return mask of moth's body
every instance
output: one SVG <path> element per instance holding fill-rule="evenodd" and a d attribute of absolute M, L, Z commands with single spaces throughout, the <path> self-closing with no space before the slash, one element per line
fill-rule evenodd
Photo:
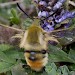
<path fill-rule="evenodd" d="M 33 50 L 33 52 L 36 51 L 47 50 L 47 43 L 44 37 L 44 33 L 42 29 L 42 28 L 39 27 L 35 25 L 32 25 L 25 33 L 21 41 L 20 47 L 24 48 L 29 51 Z M 27 63 L 33 70 L 38 71 L 39 71 L 47 64 L 48 60 L 48 55 L 46 52 L 45 54 L 39 53 L 35 53 L 31 55 L 31 53 L 27 52 L 25 52 L 24 55 Z M 28 59 L 31 57 L 35 58 L 35 60 Z"/>
<path fill-rule="evenodd" d="M 24 36 L 21 37 L 21 39 L 20 48 L 24 48 L 26 51 L 24 54 L 25 58 L 27 63 L 31 68 L 32 69 L 36 71 L 38 71 L 42 70 L 43 67 L 47 64 L 48 60 L 47 45 L 47 44 L 49 40 L 53 40 L 57 42 L 57 40 L 55 38 L 51 37 L 50 38 L 47 34 L 46 36 L 46 33 L 41 27 L 36 25 L 37 24 L 33 24 L 25 31 Z"/>

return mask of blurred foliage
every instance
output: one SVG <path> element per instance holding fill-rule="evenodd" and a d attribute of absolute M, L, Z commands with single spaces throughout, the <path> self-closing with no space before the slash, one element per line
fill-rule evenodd
<path fill-rule="evenodd" d="M 25 68 L 22 67 L 23 64 L 25 64 L 25 60 L 23 54 L 24 54 L 22 49 L 17 48 L 13 46 L 5 44 L 1 44 L 0 47 L 1 51 L 0 49 L 0 73 L 11 71 L 12 75 L 25 75 L 26 72 L 26 75 L 31 75 L 29 74 L 34 75 L 72 75 L 70 71 L 66 65 L 60 66 L 59 65 L 59 69 L 53 62 L 67 62 L 74 63 L 68 67 L 72 70 L 75 70 L 75 68 L 73 64 L 75 64 L 75 51 L 74 50 L 70 50 L 69 54 L 68 54 L 62 50 L 58 47 L 50 45 L 49 46 L 50 53 L 49 56 L 49 62 L 46 66 L 45 69 L 46 70 L 38 73 L 33 71 L 29 68 L 29 67 L 25 65 Z M 74 73 L 74 71 L 71 72 Z"/>
<path fill-rule="evenodd" d="M 25 29 L 26 29 L 31 25 L 33 21 L 29 18 L 27 18 L 22 24 L 22 25 L 24 28 Z"/>
<path fill-rule="evenodd" d="M 61 65 L 58 69 L 57 66 L 53 63 L 49 63 L 46 67 L 45 69 L 47 73 L 47 75 L 73 75 L 74 71 L 71 73 L 66 65 L 62 66 Z"/>
<path fill-rule="evenodd" d="M 70 46 L 70 47 L 69 51 L 66 47 L 65 50 L 66 48 L 66 52 L 63 48 L 63 51 L 60 47 L 56 46 L 49 45 L 48 49 L 50 53 L 49 54 L 49 62 L 43 71 L 38 73 L 31 70 L 30 67 L 27 66 L 24 58 L 24 50 L 22 49 L 20 49 L 14 46 L 6 44 L 0 44 L 0 73 L 5 73 L 7 75 L 75 75 L 75 43 L 74 43 Z M 16 5 L 12 5 L 7 7 L 1 8 L 0 6 L 0 22 L 4 23 L 4 24 L 6 23 L 10 25 L 11 23 L 12 25 L 15 24 L 19 26 L 22 26 L 23 29 L 26 29 L 31 25 L 32 21 L 31 19 L 27 18 L 24 19 L 24 20 L 20 18 L 23 17 L 19 11 L 16 7 Z M 63 38 L 59 39 L 61 42 L 62 40 L 64 45 L 67 41 L 69 43 L 71 40 L 72 38 L 73 42 L 74 42 L 75 42 L 75 35 L 72 35 L 72 36 L 67 33 L 67 35 Z M 31 3 L 31 0 L 24 0 L 24 4 L 28 7 Z M 72 29 L 75 28 L 75 17 L 72 21 L 72 24 L 70 28 Z M 0 3 L 7 2 L 10 0 L 0 0 Z M 60 64 L 61 61 L 63 63 L 62 67 Z M 24 68 L 22 67 L 25 63 L 25 67 Z M 67 64 L 64 65 L 64 63 L 65 63 Z M 58 66 L 57 64 L 58 62 Z M 68 65 L 69 64 L 71 65 Z"/>
<path fill-rule="evenodd" d="M 17 20 L 18 21 L 19 21 L 18 17 L 15 12 L 18 11 L 17 14 L 20 13 L 20 12 L 16 6 L 16 4 L 11 4 L 13 5 L 8 5 L 4 7 L 0 7 L 0 22 L 4 23 L 5 24 L 9 24 L 10 22 L 9 21 L 9 17 L 7 16 L 9 16 L 12 14 L 14 16 L 13 12 L 13 10 L 11 14 L 10 13 L 10 9 L 14 8 L 15 9 L 14 12 L 16 16 Z M 30 6 L 31 2 L 31 0 L 24 0 L 24 3 L 22 3 L 24 8 L 27 8 Z M 11 2 L 13 0 L 0 0 L 0 3 L 4 3 Z M 14 18 L 16 17 L 12 17 Z M 25 6 L 26 6 L 27 7 L 25 7 Z M 19 18 L 20 18 L 20 17 L 19 16 Z M 14 20 L 15 19 L 13 19 L 13 20 Z M 17 25 L 17 22 L 16 23 Z"/>
<path fill-rule="evenodd" d="M 16 14 L 18 14 L 16 10 L 15 9 L 11 9 L 10 15 L 9 20 L 10 18 L 10 23 L 12 24 L 16 24 L 16 25 L 20 24 L 20 20 L 21 21 L 19 16 L 21 16 Z"/>

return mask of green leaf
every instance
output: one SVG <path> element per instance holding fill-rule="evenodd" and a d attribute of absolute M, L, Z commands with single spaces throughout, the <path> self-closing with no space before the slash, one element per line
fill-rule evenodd
<path fill-rule="evenodd" d="M 18 17 L 17 12 L 16 10 L 12 8 L 11 11 L 13 17 Z"/>
<path fill-rule="evenodd" d="M 19 51 L 20 50 L 19 48 L 14 47 L 10 45 L 5 44 L 1 44 L 3 45 L 0 45 L 1 50 L 0 53 L 0 73 L 3 72 L 5 72 L 11 70 L 14 66 L 18 64 L 18 61 L 15 60 L 18 59 L 24 59 L 24 53 Z M 21 62 L 22 61 L 19 62 L 20 64 Z M 18 49 L 19 49 L 18 51 L 17 49 Z"/>
<path fill-rule="evenodd" d="M 20 24 L 21 23 L 20 16 L 19 18 L 20 14 L 19 16 L 15 8 L 14 10 L 13 7 L 10 11 L 10 18 L 9 16 L 10 23 L 15 24 Z"/>
<path fill-rule="evenodd" d="M 75 26 L 75 18 L 73 18 L 72 21 L 72 25 L 70 26 Z"/>
<path fill-rule="evenodd" d="M 57 68 L 55 64 L 53 63 L 49 63 L 49 65 L 48 63 L 45 69 L 45 70 L 48 74 L 49 75 L 56 75 L 56 72 Z"/>
<path fill-rule="evenodd" d="M 45 75 L 74 75 L 75 73 L 74 71 L 71 71 L 71 73 L 66 65 L 61 66 L 57 68 L 55 64 L 53 63 L 48 63 L 46 66 L 45 71 L 48 73 Z"/>
<path fill-rule="evenodd" d="M 75 71 L 75 64 L 71 64 L 67 66 L 70 68 L 68 69 Z"/>
<path fill-rule="evenodd" d="M 0 50 L 1 48 L 0 53 L 0 60 L 3 61 L 10 63 L 16 62 L 16 59 L 24 59 L 25 61 L 24 54 L 24 53 L 19 50 L 21 49 L 11 46 L 12 45 L 3 44 L 1 45 L 0 46 Z"/>
<path fill-rule="evenodd" d="M 71 71 L 70 74 L 71 75 L 75 75 L 75 71 Z"/>
<path fill-rule="evenodd" d="M 28 29 L 28 28 L 32 23 L 33 21 L 29 18 L 25 19 L 25 20 L 22 24 L 24 28 L 24 29 Z"/>
<path fill-rule="evenodd" d="M 26 8 L 27 7 L 30 5 L 31 5 L 31 0 L 24 0 Z"/>
<path fill-rule="evenodd" d="M 59 69 L 57 69 L 57 75 L 61 75 L 61 70 Z"/>
<path fill-rule="evenodd" d="M 75 50 L 70 49 L 69 54 L 68 53 L 69 57 L 71 57 L 71 59 L 75 60 Z"/>
<path fill-rule="evenodd" d="M 16 60 L 7 56 L 5 53 L 1 52 L 0 53 L 0 61 L 2 61 L 10 63 L 16 62 Z"/>
<path fill-rule="evenodd" d="M 59 68 L 61 71 L 62 75 L 69 75 L 69 73 L 70 73 L 68 68 L 65 64 L 64 66 L 60 66 Z"/>
<path fill-rule="evenodd" d="M 6 75 L 12 75 L 11 71 L 8 71 L 7 70 Z"/>
<path fill-rule="evenodd" d="M 23 68 L 22 69 L 22 64 L 20 64 L 16 65 L 12 70 L 11 69 L 12 75 L 27 75 L 27 74 Z"/>
<path fill-rule="evenodd" d="M 75 63 L 75 61 L 68 56 L 68 54 L 59 48 L 55 46 L 49 45 L 49 53 L 50 51 L 49 56 L 49 61 L 52 62 L 68 62 Z"/>
<path fill-rule="evenodd" d="M 69 54 L 68 54 L 70 58 L 71 56 L 71 60 L 72 58 L 75 62 L 75 50 L 70 49 Z M 68 65 L 70 69 L 75 71 L 75 64 L 71 64 L 69 65 Z"/>
<path fill-rule="evenodd" d="M 8 50 L 13 47 L 10 45 L 4 44 L 0 44 L 0 52 L 3 51 Z"/>
<path fill-rule="evenodd" d="M 17 63 L 10 63 L 4 62 L 0 62 L 0 73 L 8 71 L 12 69 Z"/>
<path fill-rule="evenodd" d="M 24 54 L 25 53 L 21 52 L 20 48 L 18 51 L 17 48 L 11 48 L 10 50 L 6 51 L 3 52 L 9 57 L 16 59 L 26 59 L 24 58 Z M 20 51 L 19 52 L 19 50 L 20 50 Z"/>

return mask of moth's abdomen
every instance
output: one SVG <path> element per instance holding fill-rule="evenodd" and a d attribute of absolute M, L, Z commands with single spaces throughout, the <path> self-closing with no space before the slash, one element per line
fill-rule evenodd
<path fill-rule="evenodd" d="M 48 54 L 46 53 L 44 58 L 43 58 L 40 60 L 41 59 L 33 61 L 29 59 L 28 58 L 28 54 L 25 53 L 24 55 L 26 60 L 28 66 L 29 65 L 30 66 L 32 70 L 37 71 L 41 71 L 46 64 L 47 64 L 48 60 Z M 38 57 L 39 57 L 39 56 L 38 55 Z"/>

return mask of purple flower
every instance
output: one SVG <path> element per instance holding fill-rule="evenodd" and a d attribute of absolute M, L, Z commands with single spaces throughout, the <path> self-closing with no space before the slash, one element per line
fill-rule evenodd
<path fill-rule="evenodd" d="M 42 28 L 48 32 L 55 30 L 53 29 L 55 28 L 48 23 L 44 23 L 42 27 Z"/>
<path fill-rule="evenodd" d="M 52 21 L 53 20 L 53 16 L 52 16 L 47 19 Z"/>
<path fill-rule="evenodd" d="M 56 22 L 59 23 L 67 19 L 68 18 L 74 18 L 75 16 L 75 11 L 71 12 L 66 12 L 61 16 L 57 16 L 55 19 Z"/>
<path fill-rule="evenodd" d="M 66 0 L 60 0 L 54 5 L 53 10 L 55 10 L 59 9 Z"/>
<path fill-rule="evenodd" d="M 64 28 L 67 28 L 71 25 L 68 23 L 66 24 L 65 24 Z"/>
<path fill-rule="evenodd" d="M 39 18 L 44 17 L 48 17 L 49 15 L 50 14 L 46 11 L 42 11 L 41 13 L 41 10 L 38 14 L 38 15 Z"/>
<path fill-rule="evenodd" d="M 52 22 L 49 22 L 50 26 L 55 26 L 55 25 L 54 21 L 50 21 Z"/>
<path fill-rule="evenodd" d="M 40 1 L 39 4 L 40 5 L 41 5 L 46 7 L 47 5 L 48 4 L 44 1 Z"/>
<path fill-rule="evenodd" d="M 75 11 L 71 12 L 65 13 L 65 16 L 68 18 L 74 18 L 75 16 Z"/>
<path fill-rule="evenodd" d="M 57 2 L 63 3 L 67 0 L 60 0 Z"/>
<path fill-rule="evenodd" d="M 66 24 L 65 24 L 64 28 L 67 28 L 71 25 L 72 21 L 70 19 L 70 22 Z"/>

